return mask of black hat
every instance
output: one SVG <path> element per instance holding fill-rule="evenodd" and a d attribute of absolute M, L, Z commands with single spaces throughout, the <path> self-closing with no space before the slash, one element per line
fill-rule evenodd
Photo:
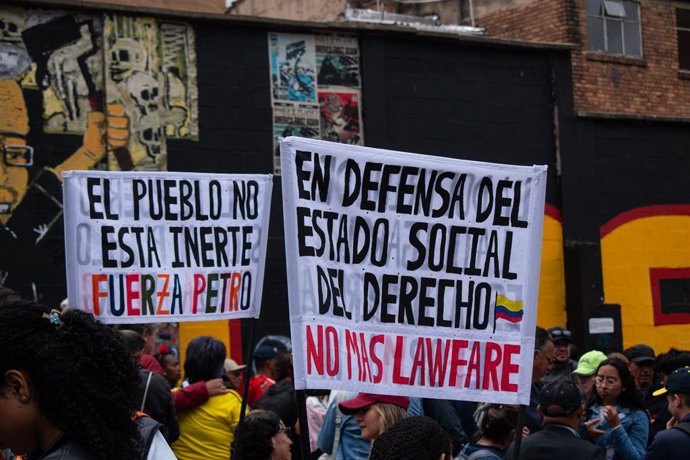
<path fill-rule="evenodd" d="M 678 394 L 690 395 L 690 367 L 684 367 L 674 371 L 669 377 L 666 383 L 665 387 L 653 392 L 653 396 L 657 396 L 668 392 Z"/>
<path fill-rule="evenodd" d="M 632 362 L 638 364 L 636 363 L 649 362 L 654 363 L 655 359 L 655 355 L 654 351 L 650 346 L 643 344 L 639 344 L 629 348 L 624 351 L 624 355 Z"/>
<path fill-rule="evenodd" d="M 565 379 L 550 382 L 542 388 L 539 399 L 539 403 L 542 412 L 545 416 L 556 417 L 567 416 L 573 413 L 583 405 L 583 396 L 581 390 L 572 380 Z"/>
<path fill-rule="evenodd" d="M 277 355 L 277 350 L 273 347 L 266 345 L 262 345 L 255 350 L 254 356 L 255 360 L 260 361 L 275 358 Z"/>
<path fill-rule="evenodd" d="M 552 327 L 548 331 L 554 343 L 563 340 L 573 344 L 572 332 L 570 330 L 560 327 Z"/>

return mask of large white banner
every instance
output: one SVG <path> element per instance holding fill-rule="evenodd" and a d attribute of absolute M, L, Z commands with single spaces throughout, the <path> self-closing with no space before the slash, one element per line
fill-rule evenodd
<path fill-rule="evenodd" d="M 68 295 L 70 306 L 90 312 L 106 323 L 177 322 L 258 317 L 260 312 L 273 176 L 185 173 L 69 171 L 64 173 L 64 214 Z"/>
<path fill-rule="evenodd" d="M 546 176 L 546 166 L 515 166 L 468 161 L 331 143 L 289 136 L 280 143 L 289 298 L 296 388 L 330 388 L 377 393 L 517 404 L 529 403 L 536 318 Z"/>

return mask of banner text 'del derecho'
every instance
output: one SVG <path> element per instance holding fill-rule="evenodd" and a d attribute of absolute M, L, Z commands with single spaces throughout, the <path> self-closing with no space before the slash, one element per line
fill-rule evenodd
<path fill-rule="evenodd" d="M 340 145 L 290 137 L 281 144 L 286 241 L 296 385 L 303 388 L 335 388 L 382 393 L 515 403 L 525 403 L 529 396 L 546 173 L 546 168 L 499 165 Z"/>

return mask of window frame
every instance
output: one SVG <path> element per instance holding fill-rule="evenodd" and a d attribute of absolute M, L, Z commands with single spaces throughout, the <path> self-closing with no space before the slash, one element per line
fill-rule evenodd
<path fill-rule="evenodd" d="M 679 26 L 678 21 L 678 11 L 681 10 L 686 11 L 689 16 L 690 14 L 690 7 L 684 7 L 676 6 L 675 9 L 676 19 L 676 23 L 675 25 L 677 42 L 676 43 L 678 55 L 678 68 L 680 72 L 690 73 L 690 65 L 686 68 L 681 66 L 681 52 L 679 36 L 679 31 L 690 33 L 690 21 L 686 27 Z M 690 54 L 690 47 L 686 50 L 686 54 Z"/>
<path fill-rule="evenodd" d="M 635 59 L 643 59 L 644 55 L 642 40 L 641 11 L 639 2 L 631 0 L 585 0 L 585 10 L 587 21 L 588 47 L 589 51 L 604 53 L 617 56 L 622 56 Z M 639 42 L 639 54 L 631 54 L 627 49 L 625 30 L 625 23 L 635 25 Z M 619 36 L 621 40 L 621 52 L 610 51 L 608 32 L 609 21 L 615 21 L 620 29 Z M 601 23 L 601 31 L 603 35 L 603 48 L 598 44 L 594 45 L 591 39 L 592 35 L 589 22 L 590 18 L 598 19 Z M 618 3 L 624 15 L 611 15 L 607 13 L 607 7 L 606 3 Z M 637 18 L 633 20 L 628 19 L 625 8 L 625 2 L 632 4 L 637 10 Z M 590 13 L 589 8 L 589 2 L 598 2 L 598 13 Z"/>

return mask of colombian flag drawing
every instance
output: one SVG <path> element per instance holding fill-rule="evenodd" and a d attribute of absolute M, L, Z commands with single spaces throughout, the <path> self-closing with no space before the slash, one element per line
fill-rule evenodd
<path fill-rule="evenodd" d="M 494 315 L 494 332 L 495 330 L 497 319 L 502 319 L 514 323 L 522 321 L 524 309 L 523 308 L 523 302 L 520 300 L 512 300 L 501 294 L 497 294 L 496 299 Z"/>

